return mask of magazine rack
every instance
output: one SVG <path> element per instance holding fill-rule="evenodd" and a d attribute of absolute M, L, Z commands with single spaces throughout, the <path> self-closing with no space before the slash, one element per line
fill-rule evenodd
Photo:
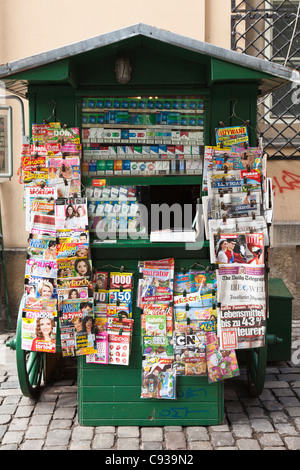
<path fill-rule="evenodd" d="M 215 130 L 221 120 L 232 126 L 250 120 L 249 139 L 251 147 L 256 145 L 256 133 L 257 97 L 270 92 L 280 84 L 288 84 L 291 75 L 288 70 L 258 59 L 229 51 L 226 56 L 223 49 L 171 33 L 141 24 L 102 37 L 96 41 L 87 40 L 85 44 L 73 45 L 36 56 L 31 60 L 0 67 L 0 78 L 5 77 L 7 88 L 19 86 L 18 91 L 29 99 L 29 123 L 39 123 L 49 112 L 49 104 L 55 100 L 61 119 L 84 130 L 82 106 L 82 98 L 144 96 L 151 97 L 160 96 L 168 98 L 179 96 L 190 97 L 204 97 L 203 141 L 200 145 L 213 145 Z M 85 364 L 83 357 L 78 359 L 79 422 L 84 425 L 123 424 L 149 425 L 178 424 L 217 424 L 222 422 L 224 414 L 223 397 L 223 383 L 208 384 L 206 377 L 178 377 L 178 401 L 156 400 L 144 400 L 140 398 L 141 365 L 140 338 L 136 333 L 133 342 L 132 356 L 128 367 Z M 196 262 L 206 266 L 209 262 L 209 249 L 207 241 L 201 249 L 187 251 L 184 242 L 153 242 L 142 238 L 138 240 L 119 240 L 115 243 L 92 244 L 92 264 L 97 268 L 107 264 L 127 266 L 135 273 L 135 286 L 137 279 L 137 264 L 139 260 L 174 258 L 177 269 L 191 266 Z M 125 175 L 103 173 L 103 166 L 82 169 L 87 173 L 82 182 L 86 188 L 95 180 L 106 179 L 108 185 L 142 185 L 167 191 L 174 203 L 187 201 L 180 200 L 184 188 L 201 187 L 201 176 L 193 169 L 191 174 Z M 21 352 L 19 332 L 16 339 L 10 343 L 17 349 L 17 357 L 20 385 L 24 395 L 31 397 L 38 395 L 43 371 L 48 368 L 46 354 Z M 249 375 L 248 382 L 251 394 L 259 395 L 263 390 L 267 353 L 267 346 L 245 353 Z M 113 62 L 119 52 L 128 56 L 132 65 L 132 77 L 129 83 L 122 85 L 116 81 Z M 97 115 L 92 126 L 104 128 L 100 111 Z M 139 328 L 139 313 L 137 308 L 134 312 L 136 332 Z M 122 125 L 111 124 L 106 129 L 122 129 Z M 134 123 L 136 128 L 145 129 L 147 125 Z M 109 165 L 107 171 L 112 171 L 111 163 L 112 159 L 108 157 Z M 165 171 L 162 165 L 157 171 Z M 21 319 L 19 311 L 18 328 Z"/>

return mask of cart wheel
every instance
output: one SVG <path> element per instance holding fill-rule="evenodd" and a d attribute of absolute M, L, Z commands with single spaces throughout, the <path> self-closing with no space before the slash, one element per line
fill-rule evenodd
<path fill-rule="evenodd" d="M 246 355 L 246 365 L 248 381 L 248 386 L 250 394 L 254 397 L 258 397 L 262 392 L 264 388 L 267 360 L 267 345 L 263 346 L 264 347 L 250 349 L 245 351 Z"/>
<path fill-rule="evenodd" d="M 17 368 L 20 388 L 24 396 L 31 398 L 36 398 L 39 393 L 43 375 L 45 360 L 45 353 L 24 350 L 21 348 L 22 340 L 22 314 L 23 298 L 22 298 L 19 309 L 17 326 L 16 349 Z"/>

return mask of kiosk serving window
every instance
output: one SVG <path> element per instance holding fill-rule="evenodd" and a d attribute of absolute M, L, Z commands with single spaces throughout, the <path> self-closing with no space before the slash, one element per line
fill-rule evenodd
<path fill-rule="evenodd" d="M 177 96 L 159 97 L 82 97 L 82 134 L 83 152 L 82 173 L 87 179 L 86 192 L 88 203 L 90 230 L 101 238 L 101 233 L 126 233 L 135 231 L 147 238 L 152 231 L 165 229 L 174 230 L 191 230 L 196 211 L 196 205 L 200 195 L 204 141 L 204 96 Z"/>

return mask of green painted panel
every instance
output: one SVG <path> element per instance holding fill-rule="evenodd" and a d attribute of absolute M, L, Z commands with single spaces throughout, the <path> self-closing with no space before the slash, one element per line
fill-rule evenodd
<path fill-rule="evenodd" d="M 261 71 L 256 70 L 246 67 L 228 62 L 223 61 L 215 58 L 211 58 L 210 73 L 210 82 L 219 81 L 226 81 L 230 80 L 239 81 L 251 81 L 249 80 L 258 81 L 264 78 L 270 78 L 270 75 Z"/>
<path fill-rule="evenodd" d="M 81 398 L 82 402 L 116 402 L 125 401 L 129 402 L 143 400 L 140 395 L 141 393 L 141 387 L 133 385 L 121 386 L 119 387 L 114 385 L 110 386 L 102 385 L 104 386 L 83 386 L 81 392 Z M 177 387 L 177 395 L 176 404 L 183 400 L 207 402 L 218 402 L 218 387 L 209 387 L 199 384 L 198 386 L 182 385 Z"/>
<path fill-rule="evenodd" d="M 203 424 L 201 421 L 205 421 L 209 424 L 213 419 L 215 424 L 222 422 L 223 418 L 218 402 L 212 403 L 202 402 L 180 402 L 168 400 L 153 401 L 152 404 L 149 399 L 149 402 L 132 403 L 128 402 L 116 403 L 112 405 L 104 402 L 96 404 L 90 403 L 84 403 L 79 418 L 80 424 L 82 419 L 96 423 L 95 425 L 151 425 L 152 423 L 158 425 L 167 425 L 182 424 L 180 425 Z"/>
<path fill-rule="evenodd" d="M 62 85 L 52 86 L 53 87 L 45 86 L 29 86 L 29 105 L 30 113 L 29 117 L 30 123 L 42 123 L 43 119 L 47 119 L 51 122 L 58 121 L 69 124 L 70 127 L 74 127 L 75 119 L 75 97 L 74 92 L 71 87 Z M 55 116 L 52 115 L 53 110 L 55 110 Z"/>
<path fill-rule="evenodd" d="M 21 72 L 10 75 L 9 78 L 11 79 L 18 80 L 16 79 L 26 80 L 32 84 L 35 82 L 46 82 L 48 83 L 53 81 L 58 82 L 67 81 L 69 74 L 69 59 L 66 59 L 47 64 L 42 66 L 25 70 Z"/>

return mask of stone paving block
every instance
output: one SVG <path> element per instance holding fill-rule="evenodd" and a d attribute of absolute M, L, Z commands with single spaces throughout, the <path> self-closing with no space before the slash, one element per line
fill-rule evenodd
<path fill-rule="evenodd" d="M 2 440 L 2 445 L 10 444 L 14 444 L 19 445 L 23 439 L 24 435 L 24 431 L 7 431 Z"/>
<path fill-rule="evenodd" d="M 193 442 L 188 442 L 188 449 L 193 450 L 209 450 L 209 451 L 213 450 L 213 447 L 211 443 L 206 441 L 191 441 Z"/>
<path fill-rule="evenodd" d="M 30 440 L 26 440 L 21 444 L 20 449 L 21 450 L 31 450 L 33 451 L 42 450 L 44 444 L 44 440 L 42 438 L 41 440 L 37 439 L 28 439 Z"/>
<path fill-rule="evenodd" d="M 4 415 L 0 415 L 0 425 L 8 424 L 11 421 L 12 417 L 11 415 L 7 415 L 3 414 Z"/>
<path fill-rule="evenodd" d="M 71 407 L 65 408 L 60 407 L 55 410 L 53 417 L 53 419 L 73 419 L 76 413 L 76 409 L 75 407 Z"/>
<path fill-rule="evenodd" d="M 212 444 L 214 447 L 218 447 L 231 446 L 235 444 L 235 442 L 234 438 L 231 433 L 232 432 L 212 432 L 211 435 L 211 440 Z"/>
<path fill-rule="evenodd" d="M 166 450 L 175 450 L 186 449 L 186 440 L 185 436 L 183 432 L 168 432 L 165 435 Z"/>
<path fill-rule="evenodd" d="M 121 426 L 119 427 L 118 428 L 118 434 L 117 432 L 118 438 L 139 438 L 139 427 L 135 426 Z"/>
<path fill-rule="evenodd" d="M 128 450 L 130 451 L 139 450 L 139 438 L 118 438 L 117 441 L 117 449 L 120 450 Z"/>
<path fill-rule="evenodd" d="M 47 430 L 47 426 L 30 426 L 26 432 L 25 435 L 25 439 L 44 439 L 46 438 Z"/>
<path fill-rule="evenodd" d="M 206 427 L 200 427 L 194 426 L 196 427 L 187 427 L 186 430 L 186 435 L 188 442 L 195 441 L 205 441 L 209 440 L 209 436 Z"/>
<path fill-rule="evenodd" d="M 98 426 L 94 428 L 95 430 L 95 434 L 110 433 L 115 433 L 116 427 L 114 426 Z"/>
<path fill-rule="evenodd" d="M 34 408 L 34 414 L 37 415 L 52 414 L 54 410 L 55 406 L 55 403 L 51 402 L 38 402 L 36 406 Z"/>
<path fill-rule="evenodd" d="M 162 428 L 158 427 L 142 427 L 141 430 L 141 438 L 143 442 L 146 441 L 162 441 L 163 439 L 163 432 Z"/>
<path fill-rule="evenodd" d="M 96 434 L 92 442 L 92 449 L 96 450 L 107 449 L 111 449 L 114 445 L 115 439 L 114 434 L 110 433 L 106 433 L 106 434 Z"/>
<path fill-rule="evenodd" d="M 251 438 L 252 436 L 253 431 L 250 425 L 236 424 L 234 426 L 233 424 L 232 430 L 235 435 L 236 438 Z"/>
<path fill-rule="evenodd" d="M 30 419 L 30 425 L 48 425 L 50 422 L 52 418 L 52 415 L 50 414 L 40 415 L 42 414 L 33 414 Z"/>
<path fill-rule="evenodd" d="M 238 439 L 236 443 L 239 450 L 259 450 L 261 449 L 259 444 L 256 440 L 252 439 Z"/>
<path fill-rule="evenodd" d="M 71 435 L 71 430 L 52 430 L 48 432 L 46 440 L 45 445 L 51 447 L 63 446 L 67 446 L 69 443 Z"/>
<path fill-rule="evenodd" d="M 274 447 L 283 446 L 284 443 L 279 434 L 273 433 L 266 433 L 266 434 L 259 436 L 258 435 L 258 440 L 261 446 L 264 447 L 270 447 L 270 446 Z"/>
<path fill-rule="evenodd" d="M 274 431 L 274 427 L 273 426 L 267 419 L 253 419 L 252 421 L 251 419 L 251 424 L 255 432 L 260 433 L 271 433 Z"/>
<path fill-rule="evenodd" d="M 147 441 L 146 442 L 142 442 L 141 446 L 141 450 L 146 450 L 150 451 L 159 450 L 163 450 L 163 447 L 161 442 Z"/>
<path fill-rule="evenodd" d="M 300 437 L 284 437 L 283 440 L 288 450 L 300 450 Z"/>
<path fill-rule="evenodd" d="M 94 433 L 94 429 L 93 427 L 83 426 L 76 426 L 72 431 L 72 442 L 78 442 L 82 440 L 92 440 L 93 438 Z M 56 419 L 52 422 L 55 423 Z M 64 421 L 66 420 L 62 420 L 62 422 Z"/>

